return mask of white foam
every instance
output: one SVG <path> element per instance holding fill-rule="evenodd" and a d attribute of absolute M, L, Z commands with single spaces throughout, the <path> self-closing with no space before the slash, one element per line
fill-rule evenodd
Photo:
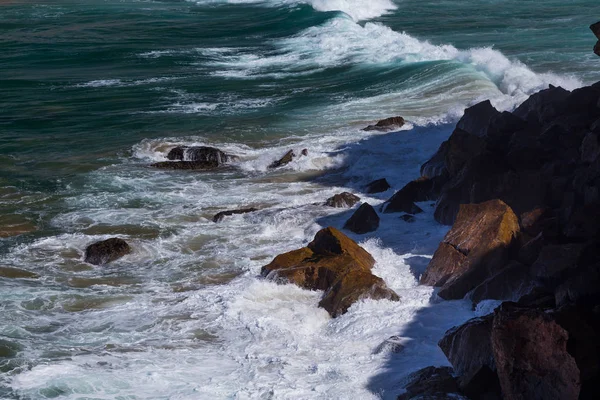
<path fill-rule="evenodd" d="M 157 78 L 152 78 L 137 80 L 108 79 L 100 80 L 95 80 L 75 85 L 75 87 L 87 88 L 110 87 L 124 87 L 144 85 L 174 80 L 179 78 L 173 77 L 155 77 Z"/>

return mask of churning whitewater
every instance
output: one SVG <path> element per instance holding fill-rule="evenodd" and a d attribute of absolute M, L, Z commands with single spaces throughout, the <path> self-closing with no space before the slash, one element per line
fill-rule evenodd
<path fill-rule="evenodd" d="M 591 61 L 579 32 L 562 31 L 544 19 L 570 18 L 574 27 L 591 1 L 576 1 L 567 17 L 554 0 L 532 14 L 541 32 L 552 32 L 532 45 L 528 39 L 532 33 L 522 20 L 510 20 L 502 33 L 485 15 L 503 16 L 493 2 L 459 2 L 326 0 L 132 1 L 78 1 L 57 5 L 15 1 L 0 5 L 0 28 L 9 51 L 0 56 L 6 86 L 1 87 L 5 136 L 0 161 L 6 173 L 1 176 L 0 198 L 3 209 L 0 265 L 34 272 L 38 278 L 0 279 L 3 322 L 0 326 L 0 399 L 395 399 L 409 373 L 428 365 L 449 365 L 436 343 L 446 330 L 495 306 L 485 302 L 473 311 L 469 301 L 438 301 L 433 288 L 418 285 L 418 278 L 448 228 L 433 222 L 433 203 L 418 204 L 425 210 L 412 224 L 387 213 L 377 231 L 367 235 L 347 234 L 375 257 L 374 273 L 401 297 L 399 302 L 364 300 L 353 305 L 346 314 L 334 319 L 317 305 L 322 293 L 260 279 L 260 269 L 277 255 L 306 245 L 323 226 L 342 227 L 353 211 L 325 207 L 327 197 L 350 190 L 377 209 L 399 188 L 419 174 L 420 165 L 433 154 L 467 106 L 488 98 L 499 110 L 510 110 L 532 93 L 551 84 L 573 89 L 600 77 L 584 71 Z M 149 168 L 177 145 L 209 145 L 238 156 L 224 172 L 165 171 Z M 90 243 L 116 236 L 126 239 L 133 252 L 101 268 L 83 262 L 83 252 Z M 360 129 L 378 119 L 401 114 L 409 123 L 394 133 L 365 132 Z M 462 26 L 466 6 L 479 10 L 479 34 Z M 290 149 L 309 153 L 278 169 L 267 168 Z M 254 207 L 257 212 L 230 216 L 216 224 L 211 219 L 218 211 Z M 383 177 L 393 186 L 384 193 L 366 194 L 365 185 Z M 425 24 L 435 9 L 449 24 L 436 33 Z M 554 38 L 558 33 L 574 51 L 556 55 Z M 510 0 L 508 6 L 519 9 L 526 5 Z"/>

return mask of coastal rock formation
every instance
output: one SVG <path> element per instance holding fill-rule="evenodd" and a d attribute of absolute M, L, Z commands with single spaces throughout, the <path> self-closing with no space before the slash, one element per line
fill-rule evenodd
<path fill-rule="evenodd" d="M 360 197 L 348 192 L 342 192 L 331 197 L 326 200 L 325 205 L 330 207 L 341 208 L 349 208 L 353 206 L 359 201 L 360 201 Z"/>
<path fill-rule="evenodd" d="M 0 266 L 0 277 L 4 278 L 17 279 L 32 279 L 39 278 L 39 275 L 30 271 L 25 270 L 17 268 L 10 267 Z"/>
<path fill-rule="evenodd" d="M 397 116 L 395 117 L 390 117 L 379 121 L 374 125 L 370 125 L 364 128 L 363 127 L 363 131 L 371 131 L 375 130 L 380 131 L 388 131 L 394 129 L 398 129 L 404 125 L 405 121 L 403 117 Z"/>
<path fill-rule="evenodd" d="M 600 22 L 596 22 L 596 23 L 591 25 L 590 28 L 595 35 L 598 39 L 598 41 L 594 47 L 594 53 L 599 56 L 600 56 Z"/>
<path fill-rule="evenodd" d="M 177 146 L 169 151 L 167 155 L 167 159 L 173 161 L 200 161 L 214 163 L 221 165 L 234 160 L 236 157 L 227 154 L 217 148 L 205 146 Z"/>
<path fill-rule="evenodd" d="M 214 170 L 219 167 L 218 163 L 214 161 L 165 161 L 151 164 L 150 166 L 156 168 L 160 169 L 181 170 Z"/>
<path fill-rule="evenodd" d="M 385 213 L 402 212 L 413 214 L 421 212 L 423 210 L 413 203 L 437 199 L 436 191 L 439 190 L 438 184 L 439 180 L 435 178 L 431 179 L 426 177 L 421 177 L 407 184 L 393 195 L 388 201 L 384 211 Z"/>
<path fill-rule="evenodd" d="M 131 252 L 131 249 L 127 242 L 119 238 L 111 238 L 106 240 L 94 243 L 88 246 L 85 251 L 85 256 L 84 258 L 85 262 L 96 265 L 103 265 L 116 260 Z"/>
<path fill-rule="evenodd" d="M 405 386 L 406 392 L 396 399 L 400 400 L 446 400 L 453 399 L 457 400 L 466 399 L 460 392 L 456 379 L 453 375 L 452 368 L 446 367 L 426 367 L 410 375 L 408 384 Z"/>
<path fill-rule="evenodd" d="M 422 284 L 441 286 L 439 296 L 446 299 L 459 299 L 486 279 L 498 272 L 505 266 L 510 257 L 512 248 L 519 230 L 518 219 L 510 207 L 500 200 L 493 200 L 480 204 L 462 204 L 455 224 L 443 240 L 420 280 Z"/>
<path fill-rule="evenodd" d="M 385 178 L 384 178 L 373 181 L 366 185 L 366 193 L 371 194 L 378 193 L 386 191 L 391 188 L 391 187 Z"/>
<path fill-rule="evenodd" d="M 345 222 L 344 228 L 349 230 L 355 233 L 362 234 L 374 231 L 379 227 L 380 219 L 375 210 L 372 206 L 367 203 L 363 203 L 354 213 L 346 223 Z"/>
<path fill-rule="evenodd" d="M 216 223 L 221 221 L 223 220 L 225 216 L 229 216 L 238 214 L 242 214 L 249 213 L 257 211 L 257 210 L 258 209 L 250 207 L 252 208 L 239 209 L 222 211 L 218 213 L 214 216 L 212 220 Z"/>
<path fill-rule="evenodd" d="M 568 334 L 547 314 L 538 310 L 522 309 L 511 303 L 505 303 L 495 311 L 491 338 L 496 366 L 504 399 L 542 400 L 553 399 L 578 399 L 580 390 L 580 373 L 574 359 L 567 351 Z"/>
<path fill-rule="evenodd" d="M 267 168 L 272 169 L 280 167 L 289 164 L 296 156 L 296 155 L 293 150 L 290 150 L 279 159 L 271 163 Z"/>
<path fill-rule="evenodd" d="M 398 295 L 386 286 L 382 279 L 372 274 L 371 269 L 375 262 L 369 253 L 349 238 L 335 228 L 329 227 L 321 230 L 316 234 L 314 240 L 306 247 L 279 255 L 270 263 L 262 268 L 261 275 L 270 279 L 293 283 L 306 289 L 326 291 L 319 305 L 324 308 L 334 317 L 341 315 L 356 301 L 365 298 L 378 299 L 399 300 Z"/>

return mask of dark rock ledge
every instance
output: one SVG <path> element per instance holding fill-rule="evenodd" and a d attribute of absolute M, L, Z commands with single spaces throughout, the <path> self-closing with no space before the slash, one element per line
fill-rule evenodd
<path fill-rule="evenodd" d="M 442 224 L 453 225 L 435 253 L 421 279 L 421 283 L 440 287 L 438 295 L 445 299 L 469 298 L 475 305 L 484 300 L 497 300 L 501 302 L 492 314 L 471 320 L 446 332 L 439 345 L 453 367 L 452 371 L 430 367 L 415 373 L 399 399 L 442 398 L 550 400 L 597 399 L 600 392 L 600 207 L 600 83 L 570 91 L 552 86 L 533 95 L 512 112 L 498 112 L 488 100 L 467 109 L 450 137 L 421 168 L 422 176 L 399 191 L 388 201 L 386 212 L 403 212 L 415 202 L 427 199 L 436 199 L 435 219 Z M 600 22 L 590 27 L 599 40 L 595 50 L 600 56 Z"/>

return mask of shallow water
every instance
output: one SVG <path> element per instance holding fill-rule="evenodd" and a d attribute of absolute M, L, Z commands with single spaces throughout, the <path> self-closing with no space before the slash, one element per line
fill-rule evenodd
<path fill-rule="evenodd" d="M 391 214 L 384 215 L 377 233 L 351 236 L 372 253 L 377 262 L 373 271 L 403 298 L 400 302 L 365 301 L 355 304 L 345 316 L 332 320 L 317 304 L 321 294 L 261 280 L 258 271 L 277 254 L 306 245 L 322 226 L 341 227 L 352 212 L 321 206 L 328 196 L 348 189 L 376 207 L 394 193 L 364 194 L 364 184 L 384 176 L 396 190 L 419 174 L 419 167 L 448 135 L 464 107 L 489 97 L 498 109 L 511 109 L 528 95 L 550 83 L 570 88 L 600 80 L 588 16 L 600 14 L 600 6 L 591 1 L 399 1 L 316 0 L 228 1 L 81 1 L 52 2 L 14 1 L 0 3 L 0 191 L 0 266 L 28 271 L 40 277 L 0 276 L 0 397 L 20 399 L 61 398 L 75 399 L 324 398 L 396 398 L 406 374 L 423 366 L 448 364 L 436 343 L 446 329 L 488 309 L 472 311 L 468 301 L 439 302 L 431 288 L 417 286 L 417 279 L 447 228 L 433 223 L 431 203 L 412 225 Z M 214 173 L 157 170 L 147 167 L 177 145 L 212 145 L 241 157 L 230 170 Z M 127 239 L 134 252 L 102 268 L 85 264 L 82 255 L 87 244 L 116 235 Z M 385 134 L 361 131 L 369 122 L 397 114 L 410 121 L 401 131 Z M 268 170 L 267 166 L 291 148 L 310 152 L 279 170 Z M 221 210 L 256 206 L 258 212 L 231 216 L 216 225 L 211 218 Z M 377 349 L 393 335 L 405 348 L 398 354 Z"/>

